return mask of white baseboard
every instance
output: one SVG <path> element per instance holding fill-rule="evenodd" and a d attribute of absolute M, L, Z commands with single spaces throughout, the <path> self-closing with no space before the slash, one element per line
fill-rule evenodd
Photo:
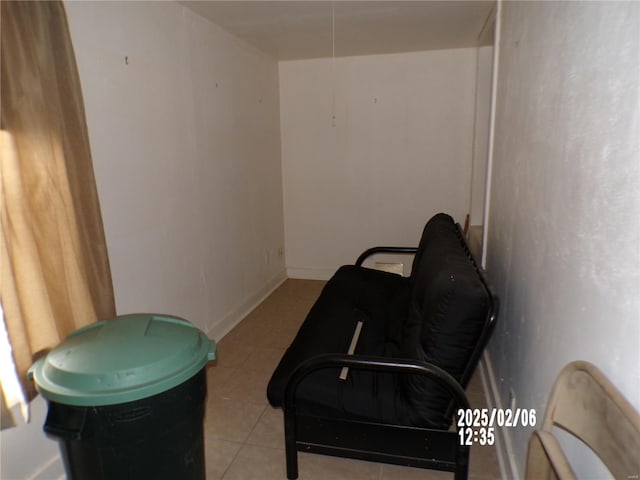
<path fill-rule="evenodd" d="M 277 274 L 261 288 L 253 294 L 248 297 L 243 303 L 229 313 L 219 322 L 207 330 L 208 337 L 218 341 L 226 335 L 252 311 L 261 303 L 288 278 L 284 269 Z"/>
<path fill-rule="evenodd" d="M 66 477 L 61 455 L 59 454 L 52 457 L 46 462 L 32 473 L 26 480 L 64 480 Z"/>
<path fill-rule="evenodd" d="M 512 443 L 509 428 L 496 428 L 496 446 L 501 478 L 506 479 L 520 480 L 521 478 L 517 465 L 515 464 Z M 486 350 L 479 364 L 482 382 L 489 409 L 504 409 L 501 401 L 491 360 Z"/>
<path fill-rule="evenodd" d="M 337 269 L 311 268 L 287 267 L 287 274 L 288 278 L 296 279 L 317 280 L 329 280 L 335 273 Z"/>

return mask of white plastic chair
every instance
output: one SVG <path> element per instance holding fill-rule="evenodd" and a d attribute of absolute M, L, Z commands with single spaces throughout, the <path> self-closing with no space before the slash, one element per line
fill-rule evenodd
<path fill-rule="evenodd" d="M 530 439 L 527 459 L 526 476 L 527 480 L 565 480 L 577 478 L 551 428 L 558 427 L 568 432 L 588 446 L 602 461 L 616 479 L 635 480 L 640 479 L 640 415 L 604 375 L 600 370 L 590 363 L 582 361 L 576 361 L 567 365 L 560 373 L 553 387 L 541 429 L 534 432 Z"/>

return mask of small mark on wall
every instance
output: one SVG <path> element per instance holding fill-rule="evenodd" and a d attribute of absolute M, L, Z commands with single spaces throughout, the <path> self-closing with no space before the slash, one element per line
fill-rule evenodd
<path fill-rule="evenodd" d="M 129 60 L 128 56 L 125 56 L 125 65 L 129 65 Z"/>

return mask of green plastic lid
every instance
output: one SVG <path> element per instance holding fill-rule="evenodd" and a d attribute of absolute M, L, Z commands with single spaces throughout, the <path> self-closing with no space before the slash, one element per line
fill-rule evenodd
<path fill-rule="evenodd" d="M 143 314 L 131 314 L 96 323 L 80 329 L 70 334 L 65 341 L 34 364 L 29 371 L 29 377 L 35 380 L 36 388 L 46 399 L 64 404 L 82 406 L 94 406 L 109 405 L 137 400 L 159 394 L 183 383 L 201 370 L 209 360 L 215 360 L 215 343 L 188 321 L 173 316 Z"/>

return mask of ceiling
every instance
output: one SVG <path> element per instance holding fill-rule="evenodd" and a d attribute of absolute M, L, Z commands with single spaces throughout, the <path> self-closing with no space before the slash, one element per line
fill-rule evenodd
<path fill-rule="evenodd" d="M 493 31 L 494 1 L 415 1 L 352 1 L 348 0 L 324 1 L 307 0 L 293 1 L 254 1 L 237 0 L 233 1 L 181 1 L 180 3 L 261 50 L 279 60 L 332 57 L 335 42 L 335 56 L 347 56 L 405 52 L 489 45 L 493 43 Z M 332 25 L 335 25 L 335 37 L 332 36 Z"/>

